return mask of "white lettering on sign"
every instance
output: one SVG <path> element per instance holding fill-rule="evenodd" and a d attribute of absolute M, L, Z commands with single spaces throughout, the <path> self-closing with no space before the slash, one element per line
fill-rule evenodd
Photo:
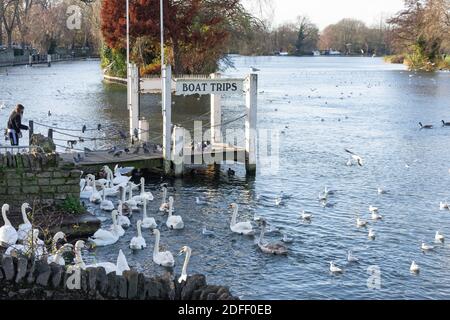
<path fill-rule="evenodd" d="M 176 95 L 192 95 L 197 94 L 201 95 L 218 94 L 224 95 L 231 94 L 243 94 L 243 79 L 176 79 Z"/>

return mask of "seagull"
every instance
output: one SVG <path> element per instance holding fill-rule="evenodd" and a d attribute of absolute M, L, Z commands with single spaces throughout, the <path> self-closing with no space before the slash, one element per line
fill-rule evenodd
<path fill-rule="evenodd" d="M 445 239 L 444 235 L 439 232 L 441 231 L 437 231 L 435 237 L 435 241 L 438 243 L 442 243 L 446 240 Z"/>
<path fill-rule="evenodd" d="M 385 194 L 388 192 L 379 187 L 377 190 L 377 191 L 379 195 Z"/>
<path fill-rule="evenodd" d="M 368 238 L 371 240 L 375 240 L 376 235 L 374 231 L 371 229 L 369 229 Z"/>
<path fill-rule="evenodd" d="M 261 70 L 257 68 L 252 66 L 251 68 L 253 72 L 257 72 Z"/>
<path fill-rule="evenodd" d="M 303 210 L 301 214 L 301 216 L 302 220 L 307 221 L 311 221 L 312 217 L 313 217 L 312 214 L 308 214 Z"/>
<path fill-rule="evenodd" d="M 360 219 L 361 218 L 357 217 L 356 222 L 357 227 L 362 228 L 362 227 L 366 227 L 368 224 L 369 223 L 365 221 Z"/>
<path fill-rule="evenodd" d="M 351 151 L 347 149 L 345 149 L 346 152 L 350 154 L 351 154 L 352 159 L 357 162 L 357 163 L 359 166 L 363 166 L 363 161 L 362 157 L 361 157 L 357 155 Z"/>
<path fill-rule="evenodd" d="M 449 205 L 447 201 L 445 202 L 440 202 L 440 210 L 444 210 L 449 209 Z"/>
<path fill-rule="evenodd" d="M 347 260 L 347 261 L 351 263 L 355 262 L 359 262 L 359 259 L 355 256 L 353 255 L 352 251 L 348 251 Z"/>
<path fill-rule="evenodd" d="M 422 251 L 426 252 L 424 251 L 431 251 L 435 248 L 432 246 L 428 245 L 424 242 L 423 241 L 421 247 Z"/>
<path fill-rule="evenodd" d="M 330 263 L 330 267 L 329 269 L 331 273 L 335 274 L 342 273 L 343 271 L 342 269 L 334 265 L 334 264 L 331 260 Z"/>
<path fill-rule="evenodd" d="M 377 211 L 373 211 L 372 210 L 371 215 L 372 220 L 382 220 L 382 216 L 377 213 Z"/>
<path fill-rule="evenodd" d="M 413 261 L 410 267 L 410 271 L 413 273 L 418 273 L 420 272 L 420 268 L 418 264 L 417 265 L 415 261 Z"/>

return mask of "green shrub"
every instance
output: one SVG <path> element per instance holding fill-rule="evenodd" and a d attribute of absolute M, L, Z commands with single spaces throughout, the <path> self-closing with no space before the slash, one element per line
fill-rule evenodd
<path fill-rule="evenodd" d="M 73 197 L 67 197 L 64 201 L 60 206 L 59 209 L 65 212 L 66 213 L 78 215 L 86 212 L 86 210 L 82 205 L 79 200 Z"/>

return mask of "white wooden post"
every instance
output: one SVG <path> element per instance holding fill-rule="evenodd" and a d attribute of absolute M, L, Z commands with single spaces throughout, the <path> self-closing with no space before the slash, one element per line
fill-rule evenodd
<path fill-rule="evenodd" d="M 47 61 L 48 67 L 51 67 L 51 63 L 52 57 L 51 59 L 51 54 L 47 54 Z"/>
<path fill-rule="evenodd" d="M 129 101 L 129 106 L 130 128 L 130 137 L 134 136 L 135 129 L 138 129 L 139 125 L 139 101 L 140 103 L 139 94 L 139 75 L 138 68 L 136 64 L 129 64 L 129 76 L 127 90 L 129 93 L 128 97 Z"/>
<path fill-rule="evenodd" d="M 139 141 L 144 142 L 149 142 L 149 121 L 143 117 L 139 120 Z"/>
<path fill-rule="evenodd" d="M 180 177 L 183 175 L 184 163 L 184 149 L 185 143 L 184 141 L 185 135 L 184 136 L 185 130 L 183 127 L 175 126 L 174 126 L 173 131 L 173 140 L 172 159 L 174 166 L 174 173 L 176 177 Z"/>
<path fill-rule="evenodd" d="M 172 79 L 171 81 L 172 74 L 170 65 L 165 65 L 162 69 L 162 101 L 163 123 L 163 149 L 164 169 L 166 174 L 169 174 L 171 170 L 171 147 L 172 145 L 171 140 L 172 136 L 171 107 L 171 85 Z"/>
<path fill-rule="evenodd" d="M 33 57 L 30 53 L 29 58 L 29 66 L 32 66 L 33 62 Z"/>
<path fill-rule="evenodd" d="M 222 120 L 221 113 L 221 98 L 220 94 L 211 94 L 211 121 L 210 119 L 211 125 L 211 144 L 220 143 L 223 141 L 222 137 L 221 118 Z M 216 79 L 221 77 L 220 73 L 214 73 L 210 75 L 211 79 Z"/>
<path fill-rule="evenodd" d="M 256 174 L 256 139 L 257 131 L 256 133 L 257 117 L 257 83 L 258 79 L 257 74 L 250 74 L 246 80 L 246 110 L 245 133 L 246 163 L 246 168 L 247 174 L 252 175 Z"/>

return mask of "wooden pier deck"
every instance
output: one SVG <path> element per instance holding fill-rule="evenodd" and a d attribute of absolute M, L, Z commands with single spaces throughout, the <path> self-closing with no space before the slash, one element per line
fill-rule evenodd
<path fill-rule="evenodd" d="M 123 153 L 119 156 L 115 156 L 107 151 L 95 151 L 83 153 L 81 160 L 75 162 L 76 153 L 61 153 L 60 156 L 66 161 L 75 163 L 77 167 L 86 172 L 91 173 L 97 172 L 105 165 L 113 167 L 117 164 L 122 167 L 131 166 L 137 169 L 146 169 L 155 172 L 164 172 L 164 161 L 162 153 L 156 152 L 145 153 L 141 150 L 138 154 L 134 154 L 133 149 L 128 153 Z M 208 165 L 219 164 L 226 161 L 229 163 L 245 163 L 245 149 L 238 147 L 232 147 L 228 145 L 221 144 L 212 146 L 209 150 L 202 152 L 194 152 L 188 148 L 184 149 L 183 166 L 196 165 Z"/>

